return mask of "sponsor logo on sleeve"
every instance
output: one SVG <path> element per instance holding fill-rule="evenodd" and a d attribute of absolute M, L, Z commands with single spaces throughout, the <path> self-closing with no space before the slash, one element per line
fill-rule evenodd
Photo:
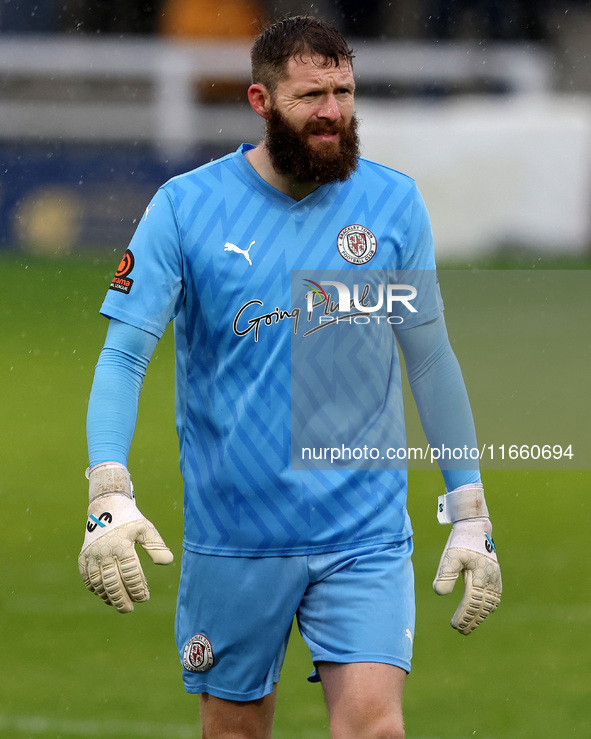
<path fill-rule="evenodd" d="M 114 277 L 109 287 L 110 290 L 114 290 L 128 295 L 133 285 L 134 280 L 128 277 L 128 276 L 133 270 L 135 262 L 134 256 L 130 249 L 127 249 L 118 267 Z"/>

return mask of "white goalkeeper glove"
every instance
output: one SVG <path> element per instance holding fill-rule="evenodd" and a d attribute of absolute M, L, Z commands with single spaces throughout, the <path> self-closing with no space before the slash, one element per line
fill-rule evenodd
<path fill-rule="evenodd" d="M 123 614 L 134 610 L 133 603 L 149 600 L 149 589 L 135 547 L 136 542 L 140 543 L 155 564 L 170 564 L 173 560 L 173 554 L 166 546 L 153 524 L 142 515 L 136 506 L 129 472 L 123 465 L 116 463 L 106 463 L 95 466 L 88 474 L 89 479 L 89 504 L 85 538 L 78 561 L 80 573 L 88 589 Z"/>
<path fill-rule="evenodd" d="M 439 497 L 438 519 L 441 524 L 454 524 L 446 544 L 433 585 L 434 591 L 439 595 L 450 594 L 461 571 L 464 582 L 464 595 L 451 621 L 451 626 L 467 636 L 491 613 L 497 608 L 501 600 L 502 586 L 501 573 L 492 536 L 492 526 L 489 519 L 482 484 L 464 486 Z"/>

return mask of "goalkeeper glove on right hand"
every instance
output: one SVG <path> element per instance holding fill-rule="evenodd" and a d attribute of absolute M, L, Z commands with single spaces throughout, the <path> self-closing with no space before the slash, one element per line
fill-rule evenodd
<path fill-rule="evenodd" d="M 492 529 L 481 484 L 475 484 L 457 489 L 439 498 L 438 519 L 441 524 L 452 522 L 453 526 L 440 561 L 433 587 L 438 595 L 450 594 L 461 571 L 464 582 L 464 595 L 451 621 L 451 626 L 464 635 L 470 634 L 500 604 L 502 589 L 502 579 L 492 535 Z"/>
<path fill-rule="evenodd" d="M 167 547 L 153 524 L 142 515 L 136 506 L 129 474 L 123 465 L 116 463 L 105 463 L 93 467 L 89 473 L 89 504 L 85 538 L 78 560 L 80 573 L 87 588 L 123 614 L 134 610 L 133 603 L 149 600 L 149 589 L 135 547 L 136 542 L 140 543 L 155 564 L 170 564 L 173 560 L 173 555 Z"/>

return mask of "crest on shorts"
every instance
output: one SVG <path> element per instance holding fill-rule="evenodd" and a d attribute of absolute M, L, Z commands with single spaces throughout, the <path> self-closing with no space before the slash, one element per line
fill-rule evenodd
<path fill-rule="evenodd" d="M 191 672 L 204 672 L 210 669 L 214 663 L 214 657 L 211 643 L 207 637 L 202 634 L 197 634 L 190 639 L 186 644 L 184 649 L 182 662 L 185 669 Z"/>
<path fill-rule="evenodd" d="M 362 225 L 358 224 L 354 224 L 346 227 L 339 232 L 337 239 L 337 245 L 339 252 L 344 259 L 353 264 L 361 265 L 370 261 L 376 253 L 377 245 L 377 241 L 374 235 L 369 229 Z"/>

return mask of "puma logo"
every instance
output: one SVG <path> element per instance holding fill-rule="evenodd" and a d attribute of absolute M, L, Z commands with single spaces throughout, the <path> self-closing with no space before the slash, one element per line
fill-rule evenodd
<path fill-rule="evenodd" d="M 149 216 L 150 211 L 156 204 L 157 203 L 153 203 L 149 205 L 146 208 L 144 215 L 144 220 L 147 220 L 148 214 Z"/>
<path fill-rule="evenodd" d="M 252 266 L 252 261 L 250 257 L 249 252 L 251 248 L 255 243 L 254 239 L 246 250 L 240 248 L 232 243 L 228 242 L 224 245 L 224 250 L 238 253 L 243 255 L 250 265 Z"/>

